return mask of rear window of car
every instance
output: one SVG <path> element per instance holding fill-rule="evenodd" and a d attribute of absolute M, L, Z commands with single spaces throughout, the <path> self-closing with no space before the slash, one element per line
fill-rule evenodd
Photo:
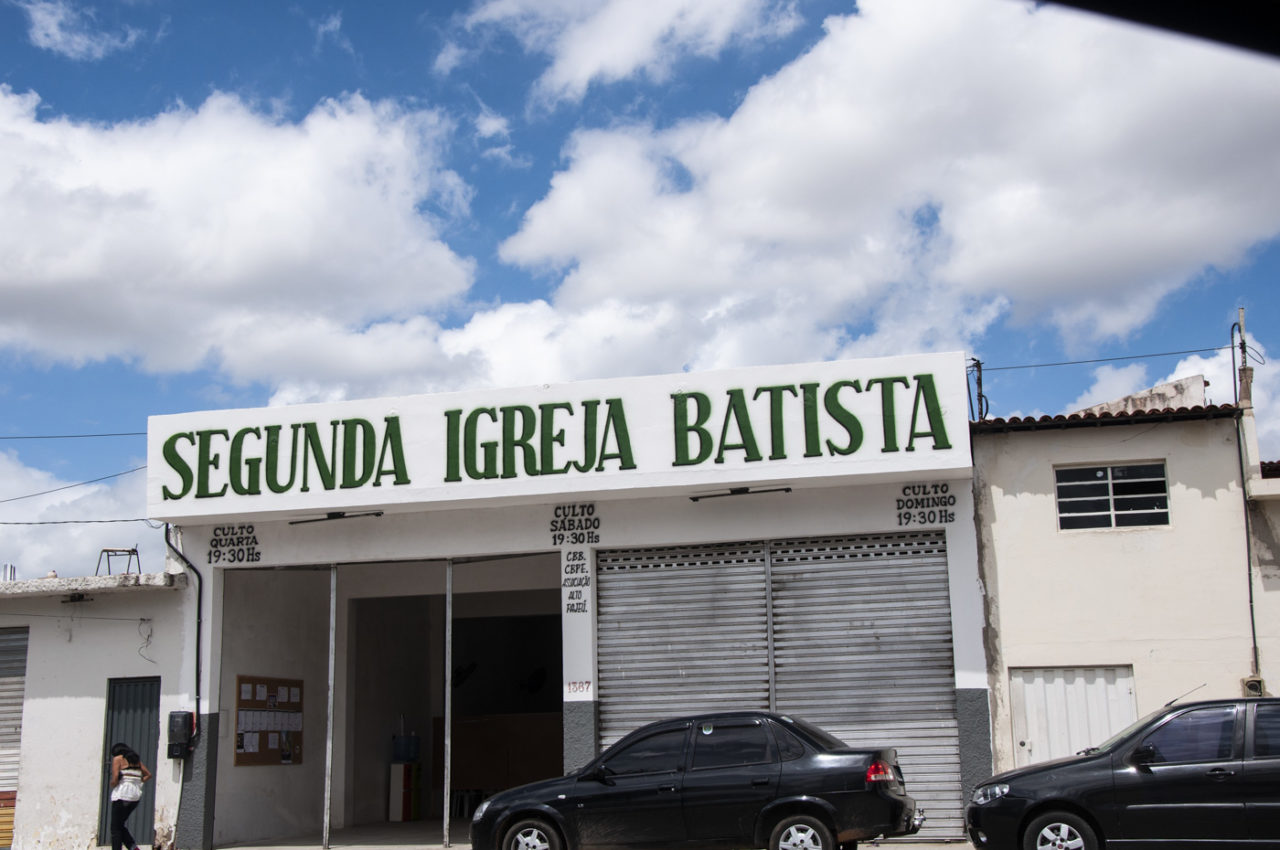
<path fill-rule="evenodd" d="M 782 717 L 783 722 L 790 728 L 799 732 L 802 737 L 824 750 L 835 750 L 848 748 L 847 744 L 824 730 L 801 719 L 789 717 Z"/>
<path fill-rule="evenodd" d="M 1280 756 L 1280 705 L 1260 705 L 1256 707 L 1254 737 L 1254 751 L 1255 757 L 1275 757 Z"/>
<path fill-rule="evenodd" d="M 805 747 L 802 741 L 792 732 L 780 723 L 774 722 L 772 724 L 781 759 L 787 761 L 798 759 L 804 755 Z"/>

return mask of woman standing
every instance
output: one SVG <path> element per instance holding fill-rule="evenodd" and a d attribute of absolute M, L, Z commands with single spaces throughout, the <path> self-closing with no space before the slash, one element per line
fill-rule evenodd
<path fill-rule="evenodd" d="M 112 850 L 138 850 L 137 844 L 126 825 L 126 820 L 137 806 L 142 796 L 142 785 L 151 778 L 151 774 L 135 752 L 122 742 L 112 746 L 111 777 L 111 828 Z"/>

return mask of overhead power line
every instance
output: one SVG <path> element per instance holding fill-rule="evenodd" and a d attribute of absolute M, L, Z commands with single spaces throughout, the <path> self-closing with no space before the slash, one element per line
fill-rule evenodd
<path fill-rule="evenodd" d="M 2 504 L 32 498 L 103 481 L 123 476 L 145 469 L 146 464 L 121 472 L 86 481 L 80 482 L 59 487 L 44 491 L 4 499 L 0 499 L 0 504 Z"/>
<path fill-rule="evenodd" d="M 109 437 L 123 437 L 146 436 L 146 432 L 115 432 L 111 433 L 73 434 L 38 435 L 20 435 L 6 436 L 0 435 L 0 440 L 43 440 L 66 439 L 98 438 Z"/>
<path fill-rule="evenodd" d="M 1059 362 L 1005 366 L 988 366 L 984 364 L 982 368 L 984 372 L 1022 369 L 1042 368 L 1062 366 L 1080 365 L 1127 360 L 1131 360 L 1214 352 L 1233 348 L 1229 345 L 1210 348 L 1204 348 L 1179 351 L 1144 354 Z"/>
<path fill-rule="evenodd" d="M 0 526 L 33 526 L 56 525 L 125 523 L 142 522 L 154 529 L 160 529 L 165 525 L 146 518 L 129 518 L 125 519 L 100 519 L 78 520 L 42 521 L 0 521 Z"/>

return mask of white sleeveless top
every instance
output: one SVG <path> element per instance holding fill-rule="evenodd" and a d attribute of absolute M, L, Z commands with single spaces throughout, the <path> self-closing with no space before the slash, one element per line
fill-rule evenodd
<path fill-rule="evenodd" d="M 143 774 L 140 768 L 127 765 L 120 770 L 118 783 L 112 790 L 111 801 L 135 801 L 140 800 L 142 793 Z"/>

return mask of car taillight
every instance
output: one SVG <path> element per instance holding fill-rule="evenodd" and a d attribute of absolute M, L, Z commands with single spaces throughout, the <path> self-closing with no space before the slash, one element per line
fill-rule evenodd
<path fill-rule="evenodd" d="M 866 783 L 883 782 L 891 782 L 895 780 L 895 775 L 891 765 L 884 761 L 877 759 L 870 764 L 866 772 L 865 779 Z"/>

